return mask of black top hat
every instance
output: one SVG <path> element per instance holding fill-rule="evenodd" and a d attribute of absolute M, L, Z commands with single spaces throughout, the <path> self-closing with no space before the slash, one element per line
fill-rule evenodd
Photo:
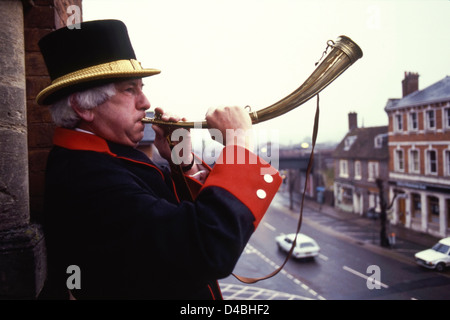
<path fill-rule="evenodd" d="M 118 20 L 100 20 L 81 23 L 79 29 L 70 29 L 66 27 L 57 30 L 45 36 L 38 42 L 47 67 L 52 83 L 38 94 L 36 98 L 37 103 L 43 105 L 51 104 L 68 94 L 95 86 L 124 79 L 145 77 L 161 73 L 156 69 L 144 69 L 137 60 L 128 35 L 127 29 L 124 23 Z"/>

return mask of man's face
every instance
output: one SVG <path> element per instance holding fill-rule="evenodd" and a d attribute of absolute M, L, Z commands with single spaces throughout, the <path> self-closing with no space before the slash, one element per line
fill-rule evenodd
<path fill-rule="evenodd" d="M 94 133 L 103 138 L 110 141 L 121 144 L 135 147 L 144 135 L 144 125 L 141 120 L 145 116 L 145 112 L 151 105 L 142 91 L 143 84 L 141 79 L 133 79 L 115 83 L 116 90 L 116 94 L 104 103 L 93 109 L 94 118 L 91 124 L 94 130 Z"/>

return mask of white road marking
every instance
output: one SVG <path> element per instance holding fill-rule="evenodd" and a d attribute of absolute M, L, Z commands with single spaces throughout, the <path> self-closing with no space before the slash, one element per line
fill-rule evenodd
<path fill-rule="evenodd" d="M 319 253 L 318 257 L 323 260 L 326 261 L 330 260 L 329 259 L 328 257 L 324 255 Z"/>
<path fill-rule="evenodd" d="M 263 222 L 263 225 L 268 228 L 268 229 L 272 231 L 276 231 L 276 228 L 270 224 L 266 222 Z"/>
<path fill-rule="evenodd" d="M 355 275 L 365 279 L 367 280 L 369 278 L 368 276 L 357 271 L 349 267 L 345 266 L 343 266 L 343 269 Z M 381 282 L 374 279 L 373 278 L 374 283 L 379 285 L 386 289 L 390 287 L 389 286 Z"/>
<path fill-rule="evenodd" d="M 303 289 L 307 291 L 314 296 L 315 296 L 320 300 L 325 300 L 325 298 L 312 289 L 301 281 L 293 276 L 283 269 L 280 272 L 297 285 L 301 286 Z M 271 266 L 276 269 L 280 267 L 278 265 L 267 257 L 257 249 L 250 244 L 248 242 L 245 251 L 247 253 L 253 253 L 257 255 L 263 260 L 267 263 L 271 265 Z"/>

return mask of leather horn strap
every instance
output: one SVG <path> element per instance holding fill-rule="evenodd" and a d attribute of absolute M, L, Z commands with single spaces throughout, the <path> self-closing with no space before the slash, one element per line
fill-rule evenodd
<path fill-rule="evenodd" d="M 310 173 L 312 169 L 314 157 L 314 150 L 316 142 L 318 130 L 319 120 L 319 94 L 317 94 L 317 102 L 314 122 L 312 138 L 312 148 L 307 167 L 306 174 L 306 180 L 302 196 L 300 208 L 300 213 L 296 231 L 296 235 L 298 235 L 300 231 L 302 223 L 304 202 L 306 191 L 307 186 L 309 179 Z M 269 274 L 265 276 L 257 278 L 253 278 L 241 276 L 231 273 L 235 278 L 244 283 L 251 284 L 264 280 L 268 279 L 274 276 L 280 272 L 289 260 L 296 245 L 296 237 L 295 237 L 291 247 L 283 263 L 276 270 Z"/>

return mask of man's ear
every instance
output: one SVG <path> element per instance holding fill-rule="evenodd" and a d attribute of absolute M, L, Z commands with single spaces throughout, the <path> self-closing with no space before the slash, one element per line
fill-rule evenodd
<path fill-rule="evenodd" d="M 83 120 L 87 122 L 92 122 L 94 118 L 94 114 L 92 111 L 92 109 L 87 109 L 81 108 L 76 98 L 75 99 L 75 94 L 72 94 L 69 99 L 70 104 L 75 113 Z"/>

